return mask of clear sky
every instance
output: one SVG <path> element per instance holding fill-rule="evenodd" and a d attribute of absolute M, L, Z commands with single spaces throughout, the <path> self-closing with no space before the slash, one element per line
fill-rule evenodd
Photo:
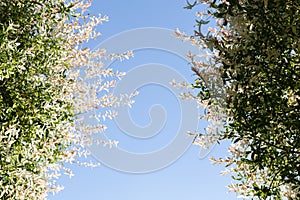
<path fill-rule="evenodd" d="M 62 176 L 59 182 L 66 188 L 55 196 L 49 195 L 50 200 L 170 200 L 231 200 L 236 198 L 233 193 L 227 193 L 226 185 L 230 184 L 230 176 L 221 176 L 220 172 L 224 166 L 213 166 L 208 158 L 212 156 L 219 157 L 227 154 L 226 148 L 228 144 L 223 144 L 215 146 L 208 156 L 203 158 L 199 156 L 199 147 L 186 145 L 187 143 L 179 142 L 178 148 L 170 148 L 166 155 L 163 150 L 173 145 L 179 135 L 186 134 L 180 132 L 182 124 L 195 122 L 194 111 L 182 110 L 183 106 L 175 91 L 168 84 L 170 77 L 178 80 L 182 77 L 192 83 L 194 77 L 187 60 L 182 57 L 189 48 L 188 44 L 184 44 L 174 38 L 168 29 L 173 30 L 177 28 L 188 33 L 192 33 L 194 27 L 196 10 L 184 10 L 185 1 L 155 0 L 148 1 L 138 0 L 94 0 L 90 10 L 91 14 L 101 14 L 109 16 L 110 21 L 100 26 L 98 30 L 102 33 L 102 37 L 89 43 L 90 48 L 104 47 L 113 52 L 133 49 L 135 56 L 124 62 L 114 62 L 110 66 L 117 70 L 128 72 L 128 77 L 121 81 L 118 89 L 122 92 L 127 89 L 136 89 L 141 93 L 133 100 L 137 101 L 130 110 L 120 110 L 124 115 L 128 114 L 129 118 L 123 116 L 116 121 L 107 122 L 108 129 L 105 134 L 108 138 L 119 141 L 119 148 L 131 155 L 137 155 L 138 159 L 133 162 L 130 157 L 119 155 L 117 150 L 108 150 L 116 153 L 107 154 L 112 160 L 106 160 L 105 155 L 100 153 L 95 156 L 103 162 L 102 166 L 95 168 L 87 168 L 76 166 L 71 167 L 75 175 L 71 179 L 66 176 Z M 206 124 L 203 120 L 198 123 L 198 130 L 202 130 Z M 162 159 L 171 160 L 167 163 L 160 163 Z M 136 173 L 134 173 L 133 165 L 137 165 Z M 190 47 L 193 52 L 196 47 Z M 140 154 L 144 159 L 139 159 Z"/>

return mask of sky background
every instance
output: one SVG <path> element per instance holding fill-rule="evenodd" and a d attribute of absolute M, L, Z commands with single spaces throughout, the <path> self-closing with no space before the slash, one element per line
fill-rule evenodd
<path fill-rule="evenodd" d="M 66 188 L 54 196 L 50 195 L 49 200 L 81 200 L 85 199 L 94 200 L 215 200 L 231 200 L 236 199 L 235 194 L 227 192 L 226 185 L 230 184 L 230 177 L 219 175 L 224 166 L 213 166 L 209 158 L 213 156 L 218 157 L 226 155 L 228 144 L 224 143 L 214 147 L 210 154 L 204 158 L 199 157 L 199 146 L 190 146 L 186 152 L 174 163 L 162 169 L 149 173 L 135 174 L 118 171 L 105 165 L 95 168 L 87 168 L 76 166 L 71 167 L 75 175 L 71 179 L 67 176 L 62 176 L 58 182 Z M 88 11 L 92 14 L 100 14 L 109 16 L 110 21 L 98 27 L 98 31 L 102 32 L 102 37 L 89 43 L 90 48 L 94 48 L 113 36 L 122 32 L 138 28 L 151 27 L 167 28 L 173 30 L 177 28 L 190 34 L 193 33 L 196 10 L 186 10 L 182 8 L 187 4 L 184 0 L 175 1 L 159 0 L 144 1 L 138 0 L 94 0 L 92 6 Z M 105 134 L 111 139 L 118 140 L 120 148 L 137 153 L 144 153 L 151 152 L 164 147 L 176 134 L 180 120 L 179 100 L 177 96 L 166 88 L 159 85 L 151 84 L 138 88 L 140 94 L 133 100 L 137 101 L 129 111 L 132 121 L 138 126 L 142 127 L 150 124 L 149 109 L 154 105 L 162 105 L 166 113 L 166 122 L 159 133 L 152 137 L 145 139 L 133 138 L 125 134 L 115 121 L 106 122 L 108 129 Z M 114 69 L 127 72 L 145 64 L 159 63 L 175 70 L 191 82 L 195 79 L 187 61 L 168 52 L 150 49 L 135 51 L 135 56 L 124 62 L 116 62 L 111 65 Z M 200 122 L 199 131 L 205 127 L 206 122 Z M 205 9 L 198 6 L 198 10 Z"/>

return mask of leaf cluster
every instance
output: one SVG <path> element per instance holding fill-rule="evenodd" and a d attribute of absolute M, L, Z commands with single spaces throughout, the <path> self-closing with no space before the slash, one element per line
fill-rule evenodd
<path fill-rule="evenodd" d="M 63 39 L 56 37 L 56 28 L 59 21 L 58 16 L 69 15 L 71 7 L 59 1 L 37 0 L 1 0 L 0 5 L 0 199 L 38 199 L 44 197 L 47 186 L 47 180 L 45 168 L 49 163 L 54 163 L 60 160 L 63 155 L 63 150 L 70 145 L 63 140 L 65 132 L 62 127 L 71 120 L 73 116 L 71 104 L 59 97 L 63 90 L 62 80 L 66 77 L 65 71 L 67 64 L 61 61 L 61 55 L 64 50 Z"/>
<path fill-rule="evenodd" d="M 246 145 L 239 156 L 234 158 L 235 162 L 240 169 L 233 178 L 238 180 L 238 184 L 247 185 L 245 196 L 251 196 L 261 199 L 280 199 L 284 196 L 294 199 L 300 199 L 299 187 L 300 183 L 300 61 L 300 1 L 294 0 L 228 0 L 226 1 L 204 1 L 209 4 L 208 14 L 223 22 L 219 26 L 219 31 L 216 35 L 210 34 L 203 36 L 195 35 L 218 53 L 216 58 L 221 66 L 220 71 L 227 92 L 226 105 L 230 122 L 226 124 L 226 130 L 222 134 L 224 139 L 229 139 L 237 144 L 242 141 Z M 289 186 L 292 195 L 288 196 L 285 186 Z M 242 166 L 247 168 L 246 172 L 241 170 Z M 257 179 L 261 181 L 252 181 Z"/>

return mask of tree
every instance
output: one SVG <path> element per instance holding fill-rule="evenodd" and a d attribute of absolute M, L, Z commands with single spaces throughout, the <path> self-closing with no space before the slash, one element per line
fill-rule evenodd
<path fill-rule="evenodd" d="M 199 90 L 198 100 L 202 102 L 206 102 L 205 106 L 216 108 L 214 90 L 211 86 L 211 79 L 204 78 L 203 74 L 210 68 L 219 73 L 226 91 L 225 106 L 218 104 L 226 116 L 221 119 L 225 128 L 221 131 L 205 134 L 197 134 L 196 143 L 203 144 L 203 138 L 215 138 L 211 141 L 231 140 L 233 146 L 229 148 L 230 158 L 213 159 L 219 163 L 225 163 L 234 180 L 234 184 L 228 187 L 243 197 L 257 199 L 281 199 L 285 197 L 289 199 L 300 199 L 300 72 L 300 25 L 300 2 L 296 0 L 224 0 L 220 1 L 198 0 L 196 4 L 203 3 L 208 5 L 207 10 L 198 14 L 201 19 L 196 21 L 199 28 L 192 37 L 181 35 L 182 38 L 189 39 L 194 43 L 211 50 L 211 58 L 214 62 L 206 63 L 196 61 L 198 55 L 190 55 L 193 70 L 198 77 L 193 86 Z M 207 34 L 202 33 L 201 25 L 210 23 L 211 19 L 217 24 L 216 28 L 210 28 Z M 217 115 L 214 110 L 205 117 Z M 188 3 L 191 8 L 197 5 Z"/>
<path fill-rule="evenodd" d="M 91 5 L 91 1 L 77 0 L 73 1 L 57 0 L 0 0 L 0 15 L 0 143 L 0 199 L 6 200 L 29 199 L 45 199 L 48 192 L 56 192 L 61 188 L 55 185 L 55 180 L 60 174 L 60 170 L 64 169 L 66 173 L 71 175 L 70 169 L 66 168 L 65 163 L 78 163 L 77 157 L 88 153 L 83 146 L 92 142 L 89 136 L 94 133 L 105 130 L 105 126 L 100 119 L 101 124 L 91 125 L 82 120 L 82 115 L 95 117 L 92 111 L 96 110 L 99 118 L 113 117 L 117 114 L 110 111 L 110 107 L 119 106 L 121 100 L 125 104 L 131 104 L 129 100 L 133 95 L 118 97 L 113 96 L 110 92 L 110 88 L 114 87 L 117 81 L 124 73 L 116 72 L 103 66 L 100 59 L 123 58 L 132 55 L 130 53 L 106 55 L 105 50 L 91 50 L 83 47 L 84 42 L 99 36 L 100 34 L 94 31 L 95 27 L 108 19 L 106 16 L 102 17 L 90 16 L 84 12 Z M 93 164 L 79 163 L 84 165 L 93 166 Z M 97 141 L 105 144 L 109 141 Z M 106 81 L 106 77 L 110 77 L 110 81 Z"/>

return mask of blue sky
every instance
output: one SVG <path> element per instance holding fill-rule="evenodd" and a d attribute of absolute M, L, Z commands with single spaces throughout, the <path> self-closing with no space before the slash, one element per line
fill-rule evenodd
<path fill-rule="evenodd" d="M 221 200 L 237 199 L 233 193 L 227 193 L 226 185 L 230 184 L 230 177 L 219 175 L 224 166 L 213 166 L 208 158 L 212 156 L 219 157 L 227 154 L 226 148 L 228 144 L 222 144 L 214 147 L 208 156 L 204 158 L 199 157 L 199 146 L 190 146 L 179 159 L 169 165 L 147 173 L 127 173 L 112 166 L 108 167 L 105 162 L 98 168 L 87 168 L 75 166 L 71 167 L 75 175 L 72 179 L 63 175 L 59 182 L 66 188 L 55 196 L 50 195 L 49 200 L 80 200 L 84 199 L 95 200 L 180 200 Z M 120 141 L 119 147 L 128 152 L 139 154 L 154 152 L 168 146 L 177 134 L 181 122 L 187 119 L 181 119 L 180 101 L 177 95 L 165 85 L 154 83 L 136 86 L 140 93 L 135 99 L 136 102 L 128 112 L 134 125 L 140 130 L 140 134 L 147 132 L 142 130 L 152 123 L 160 123 L 157 118 L 165 120 L 162 127 L 157 132 L 146 138 L 132 137 L 124 132 L 124 124 L 119 124 L 114 121 L 107 122 L 108 129 L 105 134 L 108 138 Z M 110 21 L 100 26 L 98 30 L 102 33 L 102 37 L 87 44 L 92 48 L 105 46 L 105 41 L 116 41 L 116 34 L 122 35 L 126 31 L 133 31 L 137 28 L 141 30 L 146 27 L 156 27 L 173 30 L 177 28 L 188 33 L 192 33 L 194 24 L 196 10 L 184 10 L 185 1 L 154 0 L 150 1 L 132 0 L 123 1 L 117 0 L 98 0 L 93 2 L 90 13 L 108 15 Z M 179 74 L 191 83 L 194 78 L 187 60 L 171 52 L 161 49 L 142 48 L 134 51 L 135 56 L 127 61 L 123 62 L 115 62 L 111 64 L 114 69 L 127 72 L 134 79 L 130 84 L 137 81 L 138 77 L 133 77 L 132 72 L 140 67 L 164 66 L 173 72 Z M 125 50 L 131 46 L 125 43 L 132 41 L 126 39 L 111 46 L 107 46 L 114 51 Z M 161 110 L 156 113 L 158 117 L 150 119 L 149 110 L 154 105 L 159 105 Z M 206 122 L 200 121 L 198 130 L 205 128 Z M 177 51 L 188 48 L 176 43 Z M 129 162 L 124 158 L 115 158 L 120 162 Z M 148 34 L 137 36 L 140 38 L 147 37 L 153 40 Z M 153 161 L 145 161 L 144 165 L 151 165 Z M 144 75 L 141 80 L 151 78 Z M 189 121 L 195 120 L 190 117 Z M 157 162 L 162 158 L 158 157 Z M 162 38 L 157 37 L 158 41 Z"/>

